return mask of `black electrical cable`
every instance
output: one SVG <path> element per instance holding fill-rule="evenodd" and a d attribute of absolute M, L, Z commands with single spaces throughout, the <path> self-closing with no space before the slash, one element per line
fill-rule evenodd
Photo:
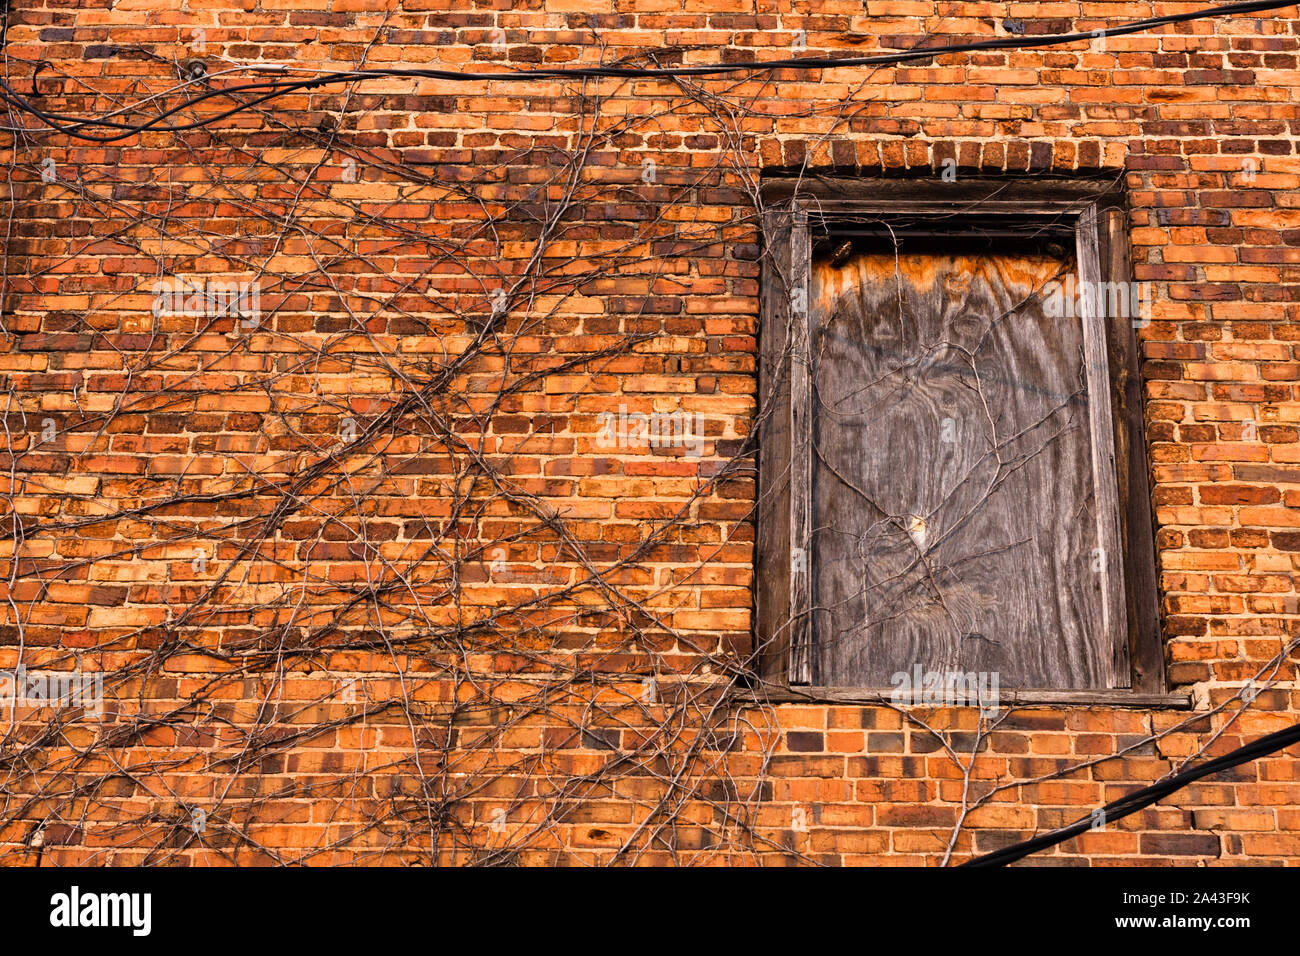
<path fill-rule="evenodd" d="M 4 81 L 0 79 L 0 100 L 41 120 L 52 129 L 83 140 L 102 143 L 118 141 L 151 129 L 176 132 L 200 128 L 288 93 L 372 79 L 391 78 L 518 82 L 543 79 L 660 78 L 718 75 L 786 69 L 806 70 L 858 66 L 879 66 L 926 60 L 943 54 L 1053 46 L 1096 38 L 1129 35 L 1165 25 L 1223 16 L 1295 7 L 1298 3 L 1273 0 L 1253 0 L 1141 20 L 1093 31 L 1037 36 L 1023 36 L 921 48 L 891 53 L 852 57 L 809 57 L 767 61 L 750 61 L 682 67 L 617 67 L 613 66 L 567 67 L 470 73 L 438 69 L 376 69 L 325 72 L 306 80 L 258 82 L 211 90 L 164 111 L 143 124 L 123 123 L 106 118 L 126 112 L 127 108 L 101 117 L 60 117 L 35 106 Z M 215 115 L 184 124 L 162 125 L 169 117 L 213 97 L 257 92 L 261 94 Z M 81 132 L 88 128 L 120 131 L 103 135 Z"/>
<path fill-rule="evenodd" d="M 1300 724 L 1268 735 L 1238 749 L 1137 791 L 1106 805 L 1100 809 L 1100 820 L 1107 824 L 1141 810 L 1197 780 L 1269 754 L 1300 742 Z M 1093 828 L 1093 821 L 1099 816 L 1095 810 L 1091 815 L 1068 826 L 970 860 L 960 866 L 982 868 L 1004 866 L 1037 851 L 1060 843 Z"/>

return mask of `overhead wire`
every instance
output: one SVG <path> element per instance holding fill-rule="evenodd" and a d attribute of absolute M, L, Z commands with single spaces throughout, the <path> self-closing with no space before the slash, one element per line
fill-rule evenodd
<path fill-rule="evenodd" d="M 960 865 L 965 867 L 986 868 L 1008 865 L 1038 851 L 1064 842 L 1089 830 L 1114 822 L 1149 806 L 1200 779 L 1283 749 L 1300 742 L 1300 723 L 1268 735 L 1216 758 L 1131 793 L 1107 804 L 1065 827 L 972 859 Z"/>
<path fill-rule="evenodd" d="M 101 143 L 116 142 L 150 130 L 177 132 L 198 129 L 291 93 L 377 79 L 431 79 L 460 82 L 517 82 L 564 79 L 642 79 L 716 76 L 747 72 L 764 72 L 782 69 L 809 70 L 891 65 L 922 61 L 949 54 L 1048 47 L 1101 38 L 1129 35 L 1172 24 L 1298 6 L 1276 0 L 1253 0 L 1133 21 L 1098 30 L 1037 36 L 1025 35 L 924 47 L 903 51 L 851 57 L 799 57 L 765 61 L 753 60 L 670 67 L 602 65 L 471 72 L 436 68 L 379 68 L 320 72 L 308 78 L 292 80 L 267 80 L 207 90 L 136 124 L 110 118 L 130 111 L 133 106 L 100 116 L 62 117 L 35 104 L 6 81 L 0 78 L 0 101 L 43 122 L 50 129 L 81 140 Z M 232 97 L 244 94 L 256 95 L 216 114 L 184 123 L 166 124 L 170 118 L 215 97 Z M 248 69 L 286 71 L 291 67 L 249 64 Z M 188 80 L 182 89 L 200 81 Z"/>

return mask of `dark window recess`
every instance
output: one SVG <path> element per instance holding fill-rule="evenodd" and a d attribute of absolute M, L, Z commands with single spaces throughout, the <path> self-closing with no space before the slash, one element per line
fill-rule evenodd
<path fill-rule="evenodd" d="M 896 672 L 996 672 L 1003 689 L 1164 692 L 1151 521 L 1134 330 L 1137 295 L 1125 301 L 1087 295 L 1083 288 L 1130 290 L 1125 219 L 1113 192 L 1095 184 L 1062 183 L 937 185 L 824 181 L 813 187 L 769 183 L 761 341 L 758 633 L 768 679 L 832 688 L 888 689 Z"/>

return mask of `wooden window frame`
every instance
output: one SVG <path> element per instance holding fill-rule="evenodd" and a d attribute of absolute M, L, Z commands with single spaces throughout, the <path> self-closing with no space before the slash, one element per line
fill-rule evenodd
<path fill-rule="evenodd" d="M 962 182 L 848 179 L 774 179 L 763 183 L 763 262 L 759 333 L 758 486 L 755 632 L 764 687 L 802 699 L 885 700 L 891 691 L 881 688 L 818 687 L 815 683 L 811 607 L 815 555 L 810 550 L 813 463 L 810 274 L 813 235 L 850 223 L 888 230 L 921 230 L 950 236 L 990 233 L 1073 236 L 1080 282 L 1131 282 L 1129 244 L 1122 192 L 1116 183 L 1039 178 L 1026 180 L 969 180 Z M 1159 614 L 1154 536 L 1137 343 L 1132 319 L 1082 315 L 1089 397 L 1107 390 L 1110 402 L 1089 401 L 1094 475 L 1117 489 L 1118 511 L 1099 520 L 1100 541 L 1123 554 L 1122 567 L 1108 567 L 1110 595 L 1122 587 L 1123 620 L 1113 623 L 1111 641 L 1116 688 L 1003 690 L 1003 702 L 1105 702 L 1144 706 L 1187 706 L 1189 696 L 1167 693 Z M 1111 444 L 1096 439 L 1103 433 L 1113 436 Z"/>

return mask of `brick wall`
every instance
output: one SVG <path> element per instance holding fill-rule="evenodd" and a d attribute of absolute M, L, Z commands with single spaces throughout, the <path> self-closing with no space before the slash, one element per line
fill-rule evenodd
<path fill-rule="evenodd" d="M 1300 496 L 1298 311 L 1300 19 L 1287 15 L 1205 20 L 1093 44 L 941 56 L 928 64 L 686 79 L 495 82 L 389 78 L 284 95 L 203 126 L 86 143 L 13 110 L 5 137 L 5 278 L 0 355 L 5 407 L 2 669 L 100 677 L 103 708 L 20 703 L 0 715 L 0 859 L 9 864 L 371 862 L 594 862 L 933 864 L 996 848 L 1068 822 L 1203 753 L 1213 755 L 1294 722 Z M 780 702 L 750 679 L 753 539 L 760 177 L 781 172 L 939 177 L 949 159 L 959 175 L 1116 177 L 1127 188 L 1135 279 L 1154 284 L 1156 312 L 1141 337 L 1169 678 L 1196 710 L 1016 705 L 991 729 L 974 710 Z M 900 49 L 937 34 L 949 41 L 1094 29 L 1153 14 L 1152 5 L 710 0 L 399 0 L 123 0 L 103 5 L 17 0 L 8 9 L 6 82 L 40 108 L 61 116 L 94 116 L 139 103 L 118 119 L 190 124 L 233 107 L 230 95 L 186 105 L 186 96 L 281 75 L 246 66 L 492 69 L 608 63 L 671 65 Z M 1288 863 L 1300 860 L 1300 776 L 1292 749 L 1196 784 L 1150 809 L 1034 859 L 1070 863 Z M 243 284 L 247 316 L 156 295 L 158 279 Z M 624 440 L 612 423 L 655 412 L 663 441 Z"/>

